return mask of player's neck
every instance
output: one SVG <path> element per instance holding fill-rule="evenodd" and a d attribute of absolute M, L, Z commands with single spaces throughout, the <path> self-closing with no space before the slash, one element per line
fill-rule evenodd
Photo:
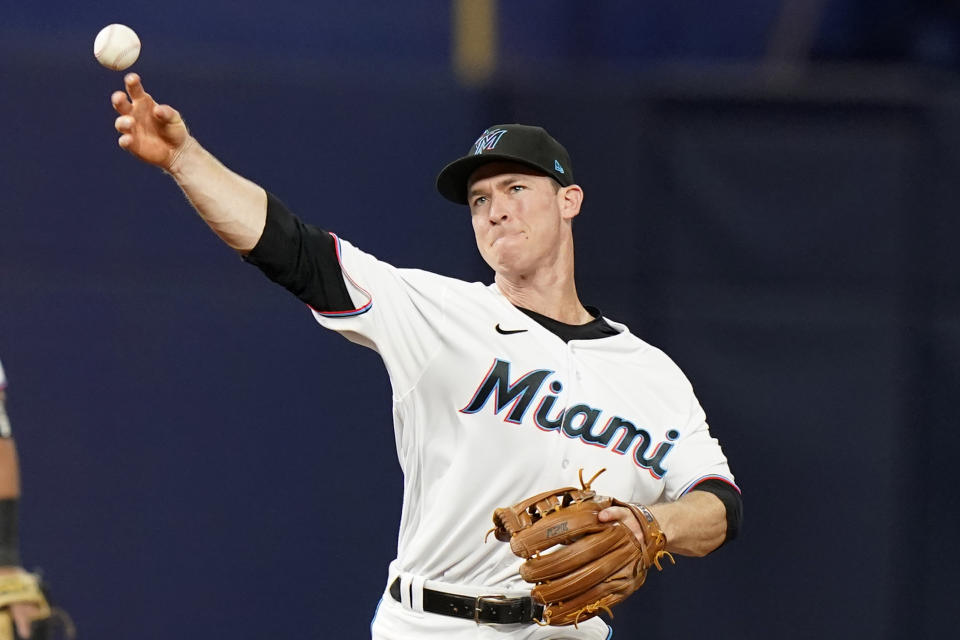
<path fill-rule="evenodd" d="M 542 278 L 538 280 L 523 278 L 513 278 L 500 274 L 496 274 L 495 281 L 500 292 L 514 305 L 540 314 L 566 324 L 577 325 L 586 324 L 594 319 L 581 303 L 577 294 L 572 273 L 565 277 L 559 278 Z"/>

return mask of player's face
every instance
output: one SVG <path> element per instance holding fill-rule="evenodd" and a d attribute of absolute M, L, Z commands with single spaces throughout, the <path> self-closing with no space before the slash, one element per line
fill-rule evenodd
<path fill-rule="evenodd" d="M 570 250 L 569 233 L 569 220 L 576 212 L 570 214 L 564 200 L 564 189 L 550 177 L 520 164 L 495 162 L 484 165 L 471 176 L 468 188 L 468 200 L 477 246 L 483 258 L 496 273 L 511 276 L 524 276 L 559 262 L 562 252 Z"/>

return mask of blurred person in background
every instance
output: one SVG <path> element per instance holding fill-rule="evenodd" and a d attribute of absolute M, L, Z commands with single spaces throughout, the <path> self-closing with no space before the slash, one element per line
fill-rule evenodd
<path fill-rule="evenodd" d="M 7 577 L 12 578 L 24 573 L 20 565 L 18 525 L 18 504 L 20 496 L 20 481 L 17 455 L 9 418 L 6 411 L 6 393 L 7 381 L 3 367 L 0 361 L 0 581 Z M 30 637 L 32 621 L 41 616 L 41 608 L 30 594 L 25 592 L 22 600 L 16 600 L 17 596 L 13 593 L 9 597 L 14 600 L 0 607 L 0 613 L 6 612 L 13 620 L 18 634 L 25 639 Z M 2 638 L 7 629 L 0 628 L 0 638 Z M 0 595 L 1 599 L 8 590 L 4 589 Z M 7 622 L 0 620 L 1 628 Z"/>

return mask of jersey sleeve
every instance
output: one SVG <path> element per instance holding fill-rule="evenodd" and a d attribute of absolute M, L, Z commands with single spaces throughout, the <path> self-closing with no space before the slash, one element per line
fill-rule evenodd
<path fill-rule="evenodd" d="M 668 466 L 669 472 L 666 477 L 666 499 L 673 501 L 678 499 L 697 485 L 707 480 L 718 480 L 729 485 L 739 493 L 740 492 L 718 440 L 711 435 L 704 411 L 690 389 L 690 411 L 689 418 L 677 441 Z"/>
<path fill-rule="evenodd" d="M 0 439 L 10 438 L 12 436 L 9 419 L 8 418 L 4 401 L 4 397 L 0 396 Z M 0 391 L 2 391 L 6 388 L 7 382 L 5 374 L 1 362 L 0 365 Z"/>
<path fill-rule="evenodd" d="M 724 541 L 721 545 L 733 540 L 738 536 L 742 523 L 743 502 L 741 494 L 737 488 L 718 479 L 707 479 L 697 483 L 692 487 L 690 491 L 704 491 L 714 495 L 724 504 L 727 524 Z"/>
<path fill-rule="evenodd" d="M 350 310 L 351 304 L 336 255 L 335 241 L 332 234 L 315 226 L 304 223 L 271 193 L 267 192 L 267 207 L 265 225 L 261 236 L 256 245 L 244 258 L 249 263 L 257 267 L 270 279 L 285 288 L 311 307 L 335 310 Z"/>
<path fill-rule="evenodd" d="M 445 294 L 445 278 L 422 271 L 398 269 L 363 252 L 329 232 L 302 221 L 269 191 L 265 227 L 257 245 L 243 258 L 307 304 L 320 324 L 340 333 L 350 340 L 376 350 L 384 360 L 395 393 L 402 395 L 414 385 L 425 365 L 439 347 L 438 330 L 443 320 L 442 301 Z"/>
<path fill-rule="evenodd" d="M 384 360 L 395 394 L 403 395 L 415 385 L 425 367 L 441 348 L 443 326 L 446 321 L 444 304 L 447 294 L 446 278 L 423 271 L 397 268 L 376 258 L 334 235 L 337 256 L 343 275 L 343 281 L 352 303 L 350 310 L 336 310 L 311 308 L 316 320 L 323 326 L 338 332 L 349 340 L 377 351 Z"/>

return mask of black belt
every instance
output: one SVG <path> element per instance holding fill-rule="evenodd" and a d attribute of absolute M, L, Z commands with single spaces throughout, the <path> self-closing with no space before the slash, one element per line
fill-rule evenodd
<path fill-rule="evenodd" d="M 472 620 L 479 623 L 498 623 L 502 624 L 531 622 L 542 618 L 544 606 L 529 597 L 508 597 L 496 595 L 485 595 L 474 597 L 442 592 L 423 588 L 423 609 L 427 612 Z M 396 578 L 390 587 L 388 592 L 396 601 L 401 602 L 400 579 Z"/>

